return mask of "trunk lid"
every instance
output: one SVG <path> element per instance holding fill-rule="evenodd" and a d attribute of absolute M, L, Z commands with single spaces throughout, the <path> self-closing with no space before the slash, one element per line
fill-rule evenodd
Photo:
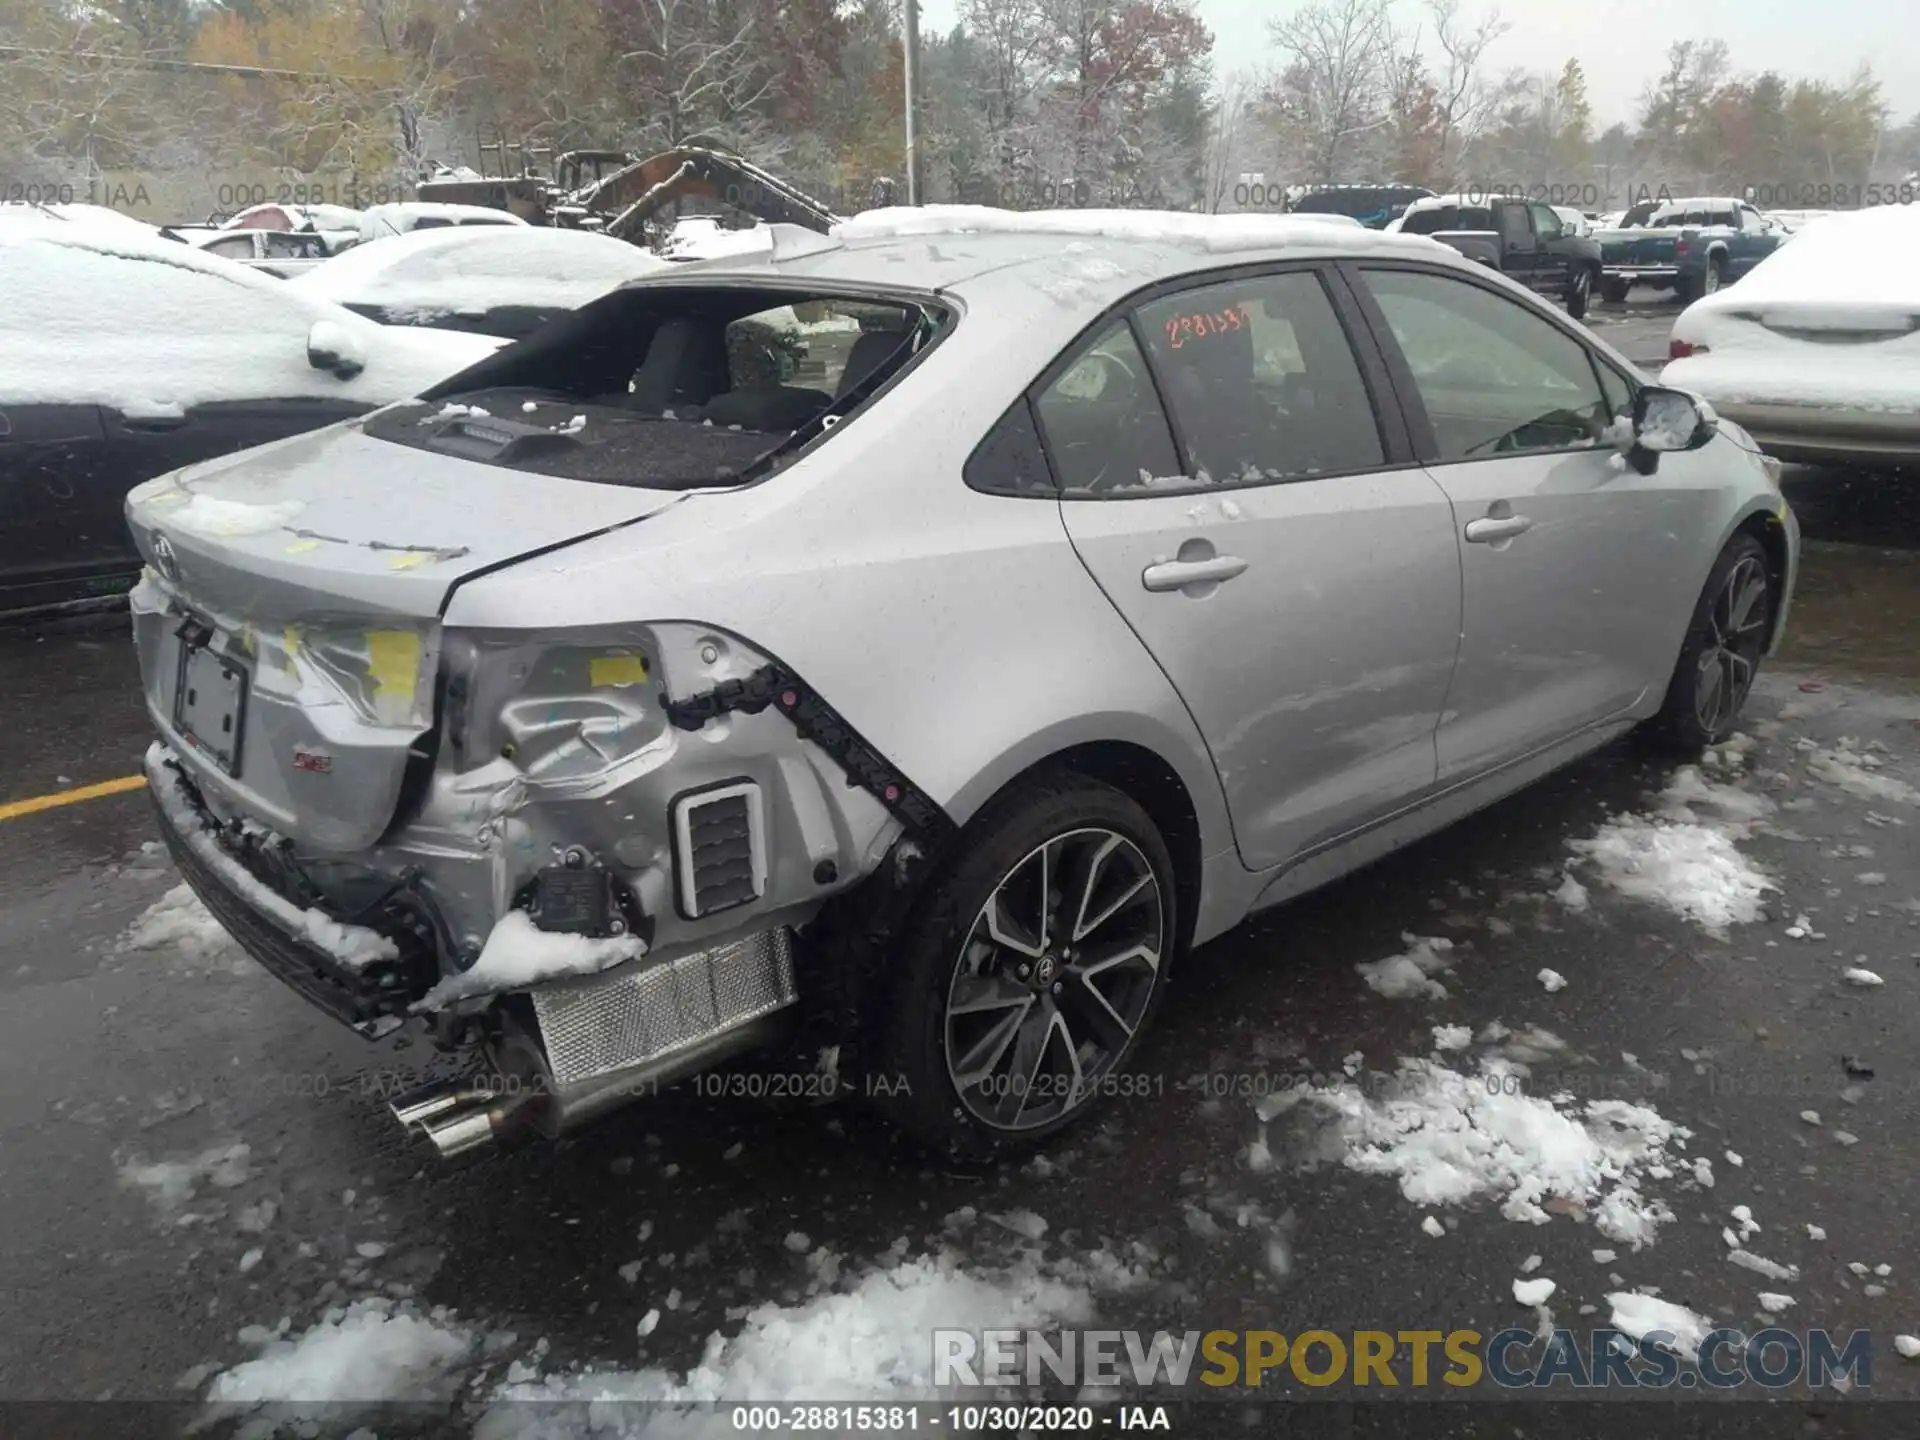
<path fill-rule="evenodd" d="M 454 586 L 466 577 L 643 518 L 682 499 L 678 493 L 583 482 L 507 469 L 373 439 L 354 421 L 183 470 L 136 488 L 126 504 L 129 523 L 149 568 L 130 598 L 145 695 L 155 723 L 218 813 L 256 820 L 316 853 L 350 853 L 374 844 L 395 816 L 410 760 L 433 725 L 442 609 Z"/>
<path fill-rule="evenodd" d="M 464 577 L 652 514 L 682 498 L 679 493 L 582 482 L 494 467 L 369 437 L 357 420 L 197 465 L 137 487 L 128 498 L 127 519 L 146 563 L 166 573 L 155 557 L 156 535 L 164 537 L 186 598 L 272 620 L 292 620 L 315 610 L 427 620 L 439 614 L 452 587 Z"/>

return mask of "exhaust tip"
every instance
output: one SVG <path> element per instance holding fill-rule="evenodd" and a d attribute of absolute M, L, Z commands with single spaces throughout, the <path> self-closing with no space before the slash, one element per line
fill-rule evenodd
<path fill-rule="evenodd" d="M 516 1122 L 536 1097 L 531 1095 L 503 1095 L 468 1080 L 439 1081 L 396 1097 L 389 1105 L 395 1120 L 408 1132 L 418 1132 L 432 1143 L 440 1158 L 447 1159 L 489 1147 L 520 1127 Z"/>

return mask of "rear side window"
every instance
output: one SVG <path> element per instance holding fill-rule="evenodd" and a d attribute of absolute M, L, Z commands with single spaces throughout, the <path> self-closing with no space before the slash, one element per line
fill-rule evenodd
<path fill-rule="evenodd" d="M 1029 402 L 1024 396 L 1001 417 L 967 460 L 962 476 L 969 487 L 984 493 L 1024 497 L 1055 494 L 1055 488 Z"/>
<path fill-rule="evenodd" d="M 1107 328 L 1036 398 L 1035 407 L 1047 450 L 1062 491 L 1071 498 L 1190 486 L 1193 482 L 1181 472 L 1172 437 L 1150 373 L 1128 324 L 1123 320 Z"/>
<path fill-rule="evenodd" d="M 1409 212 L 1403 218 L 1401 224 L 1402 232 L 1427 235 L 1460 229 L 1460 211 L 1455 207 L 1447 206 Z"/>
<path fill-rule="evenodd" d="M 1293 480 L 1380 466 L 1385 458 L 1371 403 L 1349 342 L 1318 275 L 1305 271 L 1247 279 L 1185 292 L 1148 303 L 1139 312 L 1142 331 L 1187 453 L 1186 472 L 1199 484 L 1245 484 Z"/>

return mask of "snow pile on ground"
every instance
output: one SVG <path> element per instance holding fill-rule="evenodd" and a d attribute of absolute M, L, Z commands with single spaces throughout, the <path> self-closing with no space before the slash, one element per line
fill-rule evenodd
<path fill-rule="evenodd" d="M 1262 1120 L 1304 1101 L 1333 1119 L 1341 1161 L 1356 1172 L 1394 1176 L 1408 1202 L 1428 1208 L 1496 1197 L 1506 1219 L 1545 1224 L 1555 1211 L 1589 1217 L 1603 1236 L 1639 1248 L 1654 1241 L 1657 1226 L 1674 1218 L 1666 1205 L 1641 1193 L 1643 1178 L 1662 1178 L 1680 1167 L 1670 1156 L 1692 1133 L 1667 1121 L 1651 1108 L 1616 1100 L 1576 1101 L 1573 1096 L 1538 1097 L 1524 1094 L 1524 1068 L 1503 1057 L 1483 1058 L 1476 1074 L 1459 1071 L 1433 1060 L 1405 1058 L 1389 1084 L 1294 1092 L 1264 1101 Z"/>
<path fill-rule="evenodd" d="M 1424 998 L 1442 1000 L 1448 998 L 1448 991 L 1433 975 L 1451 972 L 1453 945 L 1448 939 L 1404 934 L 1400 937 L 1409 949 L 1377 961 L 1359 963 L 1354 967 L 1371 989 L 1388 998 Z"/>
<path fill-rule="evenodd" d="M 462 997 L 521 989 L 565 977 L 597 973 L 642 955 L 646 945 L 636 936 L 593 938 L 576 934 L 541 931 L 525 911 L 511 910 L 494 925 L 476 963 L 466 971 L 445 977 L 414 1006 L 416 1011 L 432 1010 Z"/>
<path fill-rule="evenodd" d="M 207 1393 L 207 1401 L 221 1412 L 266 1407 L 274 1420 L 298 1420 L 304 1417 L 340 1419 L 348 1409 L 388 1403 L 450 1401 L 457 1395 L 465 1366 L 479 1344 L 471 1332 L 451 1324 L 443 1310 L 424 1316 L 383 1297 L 370 1297 L 328 1311 L 319 1322 L 295 1339 L 266 1338 L 258 1356 L 218 1375 Z"/>
<path fill-rule="evenodd" d="M 185 883 L 179 883 L 160 897 L 133 922 L 119 944 L 123 951 L 172 951 L 195 963 L 231 962 L 237 970 L 252 966 L 230 936 Z"/>
<path fill-rule="evenodd" d="M 121 1164 L 118 1173 L 121 1184 L 145 1191 L 154 1202 L 164 1209 L 171 1210 L 192 1199 L 202 1185 L 210 1185 L 217 1189 L 233 1189 L 245 1183 L 251 1177 L 250 1148 L 245 1142 L 215 1147 L 181 1160 L 150 1162 L 132 1159 Z"/>
<path fill-rule="evenodd" d="M 1621 1291 L 1608 1294 L 1612 1327 L 1635 1340 L 1654 1338 L 1666 1348 L 1690 1361 L 1697 1360 L 1699 1346 L 1715 1327 L 1713 1321 L 1680 1305 L 1644 1293 Z"/>
<path fill-rule="evenodd" d="M 1593 865 L 1604 883 L 1624 895 L 1664 907 L 1723 937 L 1731 925 L 1759 920 L 1765 895 L 1776 887 L 1745 858 L 1735 842 L 1750 837 L 1756 824 L 1774 809 L 1771 801 L 1751 791 L 1706 779 L 1695 766 L 1683 767 L 1660 795 L 1653 815 L 1623 815 L 1606 823 L 1592 838 L 1570 842 L 1570 848 Z"/>
<path fill-rule="evenodd" d="M 1849 741 L 1843 740 L 1834 748 L 1814 748 L 1807 759 L 1807 770 L 1812 777 L 1862 799 L 1920 805 L 1920 790 L 1896 777 L 1879 773 L 1885 762 L 1877 755 L 1856 750 Z"/>
<path fill-rule="evenodd" d="M 596 1402 L 648 1401 L 687 1406 L 716 1401 L 904 1401 L 946 1398 L 934 1384 L 934 1330 L 1036 1329 L 1088 1323 L 1094 1316 L 1093 1295 L 1085 1283 L 1049 1274 L 1030 1256 L 994 1272 L 963 1270 L 955 1254 L 946 1252 L 871 1271 L 847 1291 L 821 1295 L 799 1306 L 762 1305 L 749 1312 L 738 1336 L 711 1335 L 699 1365 L 683 1375 L 657 1368 L 558 1375 L 498 1388 L 495 1405 L 474 1428 L 476 1440 L 521 1440 L 582 1434 L 588 1416 L 513 1401 L 570 1402 L 583 1408 Z M 733 1430 L 727 1414 L 672 1416 L 652 1412 L 646 1434 L 729 1435 Z"/>

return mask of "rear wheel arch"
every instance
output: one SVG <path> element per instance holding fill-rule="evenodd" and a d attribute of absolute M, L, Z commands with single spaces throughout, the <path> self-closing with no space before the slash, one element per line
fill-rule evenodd
<path fill-rule="evenodd" d="M 1199 906 L 1206 835 L 1192 791 L 1176 767 L 1154 749 L 1135 741 L 1103 739 L 1074 743 L 1047 754 L 1008 778 L 974 807 L 966 823 L 998 807 L 1004 800 L 1028 787 L 1064 773 L 1097 781 L 1122 793 L 1141 807 L 1160 833 L 1173 864 L 1177 909 L 1177 942 L 1183 947 L 1190 941 Z"/>

